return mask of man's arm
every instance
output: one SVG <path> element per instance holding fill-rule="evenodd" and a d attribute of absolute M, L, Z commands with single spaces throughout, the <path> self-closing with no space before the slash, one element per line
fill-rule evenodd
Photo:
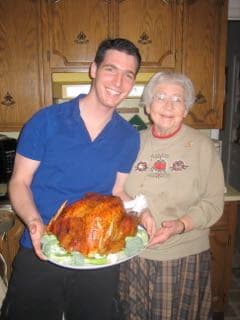
<path fill-rule="evenodd" d="M 132 199 L 128 196 L 128 195 L 124 190 L 124 185 L 126 181 L 129 174 L 122 173 L 118 172 L 116 178 L 114 186 L 112 190 L 112 194 L 121 198 L 123 202 L 124 201 L 128 201 Z"/>
<path fill-rule="evenodd" d="M 22 219 L 26 226 L 29 230 L 35 252 L 41 258 L 45 258 L 42 254 L 40 244 L 40 240 L 45 228 L 40 215 L 35 205 L 30 187 L 33 177 L 40 163 L 39 161 L 33 160 L 20 155 L 21 154 L 16 154 L 13 172 L 12 176 L 9 183 L 9 193 L 12 206 L 14 210 L 17 214 Z"/>

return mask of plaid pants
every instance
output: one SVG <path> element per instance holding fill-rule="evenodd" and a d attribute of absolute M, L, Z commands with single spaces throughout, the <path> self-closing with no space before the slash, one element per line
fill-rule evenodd
<path fill-rule="evenodd" d="M 120 305 L 122 312 L 122 319 L 127 320 L 211 320 L 211 295 L 210 266 L 211 260 L 209 250 L 202 253 L 175 260 L 167 261 L 158 261 L 148 260 L 138 257 L 136 257 L 120 265 L 120 274 L 119 293 Z"/>

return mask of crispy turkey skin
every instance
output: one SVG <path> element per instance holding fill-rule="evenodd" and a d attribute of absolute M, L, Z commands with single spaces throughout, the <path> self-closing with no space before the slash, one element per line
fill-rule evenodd
<path fill-rule="evenodd" d="M 127 214 L 125 210 L 121 199 L 118 197 L 110 195 L 103 195 L 96 193 L 88 193 L 80 200 L 75 202 L 70 205 L 61 207 L 58 211 L 56 215 L 52 218 L 47 227 L 47 232 L 56 235 L 62 247 L 69 252 L 77 251 L 86 256 L 90 256 L 97 253 L 101 255 L 117 252 L 121 250 L 125 245 L 125 238 L 128 236 L 133 236 L 137 233 L 138 218 Z"/>

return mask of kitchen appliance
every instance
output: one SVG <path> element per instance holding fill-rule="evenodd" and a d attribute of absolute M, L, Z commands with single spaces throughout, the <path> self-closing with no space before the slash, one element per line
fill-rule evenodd
<path fill-rule="evenodd" d="M 0 135 L 0 183 L 3 184 L 8 183 L 9 180 L 11 176 L 13 169 L 14 162 L 16 150 L 17 142 L 17 140 L 13 138 L 8 137 L 4 135 Z"/>

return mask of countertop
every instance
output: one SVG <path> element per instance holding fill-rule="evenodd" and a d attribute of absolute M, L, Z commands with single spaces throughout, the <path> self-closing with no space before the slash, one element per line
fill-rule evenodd
<path fill-rule="evenodd" d="M 226 192 L 224 196 L 224 198 L 225 202 L 236 201 L 240 201 L 240 192 L 230 186 L 226 186 Z"/>

